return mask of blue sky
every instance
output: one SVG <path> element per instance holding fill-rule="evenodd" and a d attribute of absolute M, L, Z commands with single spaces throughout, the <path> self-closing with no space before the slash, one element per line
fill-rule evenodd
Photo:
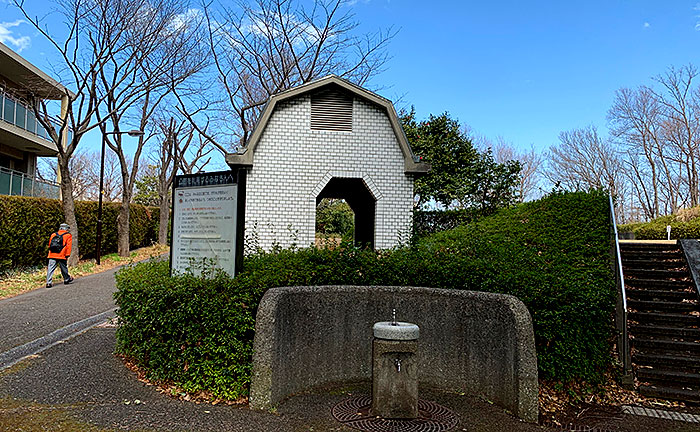
<path fill-rule="evenodd" d="M 385 71 L 369 84 L 389 99 L 402 99 L 396 108 L 414 105 L 419 118 L 447 111 L 478 133 L 492 139 L 501 136 L 518 147 L 543 150 L 556 143 L 559 132 L 592 124 L 606 132 L 606 113 L 618 88 L 652 83 L 651 77 L 665 71 L 668 67 L 692 63 L 700 67 L 700 5 L 697 1 L 673 0 L 664 1 L 618 0 L 577 2 L 565 1 L 467 1 L 357 0 L 352 6 L 362 30 L 370 31 L 393 25 L 399 32 L 390 45 L 392 57 Z M 0 0 L 0 40 L 46 71 L 51 71 L 50 61 L 57 62 L 55 54 L 31 25 L 16 21 L 22 18 L 5 0 Z M 51 10 L 51 1 L 31 0 L 31 8 L 40 16 Z"/>
<path fill-rule="evenodd" d="M 544 149 L 557 142 L 561 131 L 593 124 L 604 130 L 606 126 L 606 113 L 618 88 L 652 83 L 651 77 L 663 72 L 671 65 L 680 66 L 691 62 L 700 67 L 700 32 L 697 28 L 700 12 L 697 1 L 622 1 L 616 0 L 577 2 L 567 1 L 434 1 L 359 1 L 355 6 L 358 18 L 368 27 L 393 23 L 402 29 L 392 44 L 393 59 L 387 71 L 375 80 L 378 85 L 392 85 L 386 96 L 403 95 L 404 102 L 415 105 L 419 117 L 447 111 L 480 134 L 493 138 L 500 135 L 518 147 Z"/>

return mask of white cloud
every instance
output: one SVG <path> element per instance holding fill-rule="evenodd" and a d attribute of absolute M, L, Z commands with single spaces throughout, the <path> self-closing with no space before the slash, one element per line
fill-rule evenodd
<path fill-rule="evenodd" d="M 0 23 L 0 42 L 7 45 L 12 45 L 15 50 L 19 53 L 30 46 L 31 40 L 29 36 L 13 36 L 13 30 L 10 30 L 14 27 L 17 27 L 26 21 L 21 20 L 17 20 L 12 22 L 4 22 Z"/>
<path fill-rule="evenodd" d="M 650 28 L 651 26 L 652 25 L 648 22 L 644 22 L 643 26 L 646 30 L 646 28 Z"/>
<path fill-rule="evenodd" d="M 204 15 L 201 9 L 191 8 L 183 13 L 175 15 L 171 20 L 170 25 L 171 29 L 175 31 L 180 31 L 194 25 L 199 21 L 203 20 Z"/>
<path fill-rule="evenodd" d="M 293 14 L 285 14 L 281 15 L 276 14 L 274 17 L 274 23 L 270 22 L 265 22 L 263 17 L 258 17 L 243 28 L 247 33 L 264 38 L 274 39 L 282 37 L 283 31 L 279 23 L 280 20 L 284 22 L 285 30 L 292 44 L 296 47 L 300 47 L 314 44 L 319 41 L 320 36 L 318 31 L 313 24 L 305 20 L 301 20 Z M 332 39 L 335 35 L 331 33 L 325 36 Z"/>

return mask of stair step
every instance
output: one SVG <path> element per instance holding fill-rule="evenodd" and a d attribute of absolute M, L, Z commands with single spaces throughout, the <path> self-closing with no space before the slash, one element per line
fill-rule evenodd
<path fill-rule="evenodd" d="M 652 323 L 661 324 L 669 324 L 689 326 L 696 326 L 700 325 L 700 317 L 691 315 L 662 313 L 646 312 L 630 312 L 628 315 L 628 320 L 636 322 L 643 325 Z"/>
<path fill-rule="evenodd" d="M 625 269 L 638 269 L 636 268 L 645 269 L 674 269 L 685 268 L 686 264 L 685 260 L 679 259 L 675 260 L 657 259 L 627 259 L 623 256 L 623 273 Z"/>
<path fill-rule="evenodd" d="M 648 338 L 651 337 L 662 337 L 665 339 L 672 339 L 670 338 L 682 339 L 692 341 L 700 340 L 700 328 L 673 327 L 642 325 L 630 325 L 629 329 L 629 333 L 637 337 L 644 336 Z"/>
<path fill-rule="evenodd" d="M 626 278 L 631 277 L 639 279 L 681 279 L 689 277 L 689 273 L 686 269 L 682 270 L 668 270 L 646 269 L 623 269 L 623 273 Z"/>
<path fill-rule="evenodd" d="M 633 300 L 627 300 L 628 308 L 637 310 L 638 311 L 667 311 L 673 313 L 691 312 L 698 308 L 696 303 L 687 302 L 661 301 Z"/>
<path fill-rule="evenodd" d="M 688 390 L 671 387 L 653 386 L 639 386 L 638 390 L 643 396 L 665 399 L 678 400 L 697 403 L 700 402 L 700 390 Z"/>
<path fill-rule="evenodd" d="M 639 352 L 648 353 L 649 350 L 662 350 L 666 352 L 672 352 L 676 355 L 680 356 L 700 354 L 700 343 L 684 341 L 678 341 L 659 339 L 635 338 L 631 340 L 631 342 L 633 347 Z"/>
<path fill-rule="evenodd" d="M 677 290 L 686 290 L 689 288 L 695 288 L 695 287 L 691 280 L 672 281 L 661 279 L 634 279 L 625 277 L 625 285 L 631 287 L 660 289 Z"/>
<path fill-rule="evenodd" d="M 684 369 L 690 372 L 695 372 L 700 370 L 700 360 L 697 356 L 693 357 L 687 357 L 657 354 L 637 353 L 633 357 L 633 361 L 636 365 L 651 366 L 662 369 L 675 368 L 677 371 L 679 368 Z"/>
<path fill-rule="evenodd" d="M 680 250 L 666 251 L 656 251 L 634 250 L 627 250 L 621 249 L 621 253 L 623 260 L 632 259 L 684 259 L 684 255 Z"/>
<path fill-rule="evenodd" d="M 672 371 L 653 369 L 638 368 L 636 372 L 637 378 L 642 381 L 665 383 L 670 383 L 672 387 L 678 384 L 687 384 L 693 386 L 700 386 L 700 373 L 691 373 Z"/>
<path fill-rule="evenodd" d="M 676 243 L 640 243 L 624 242 L 620 242 L 620 247 L 621 251 L 680 251 L 680 246 Z"/>
<path fill-rule="evenodd" d="M 626 291 L 628 300 L 639 300 L 662 299 L 666 301 L 671 300 L 675 300 L 679 301 L 686 300 L 696 300 L 697 296 L 695 292 L 685 290 L 681 291 L 645 289 L 633 288 L 628 288 Z"/>

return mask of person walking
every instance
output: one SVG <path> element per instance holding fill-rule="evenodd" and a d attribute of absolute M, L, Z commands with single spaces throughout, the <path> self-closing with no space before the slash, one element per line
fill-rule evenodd
<path fill-rule="evenodd" d="M 49 241 L 48 265 L 46 283 L 46 287 L 50 289 L 53 285 L 52 280 L 54 272 L 57 266 L 59 267 L 65 284 L 69 284 L 73 282 L 74 278 L 69 275 L 67 261 L 71 253 L 72 247 L 72 236 L 70 232 L 69 224 L 63 223 L 59 226 L 59 230 L 51 235 Z"/>

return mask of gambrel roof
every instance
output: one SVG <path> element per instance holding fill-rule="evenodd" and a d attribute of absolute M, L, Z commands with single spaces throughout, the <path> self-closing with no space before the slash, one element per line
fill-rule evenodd
<path fill-rule="evenodd" d="M 404 172 L 417 174 L 424 173 L 430 171 L 430 165 L 420 161 L 413 153 L 399 121 L 398 116 L 391 101 L 335 75 L 325 77 L 276 94 L 270 97 L 264 108 L 247 144 L 236 153 L 226 154 L 226 161 L 231 168 L 252 167 L 254 162 L 254 154 L 256 148 L 277 104 L 304 94 L 314 92 L 323 88 L 336 86 L 358 98 L 369 102 L 386 112 L 400 148 L 404 157 Z"/>

